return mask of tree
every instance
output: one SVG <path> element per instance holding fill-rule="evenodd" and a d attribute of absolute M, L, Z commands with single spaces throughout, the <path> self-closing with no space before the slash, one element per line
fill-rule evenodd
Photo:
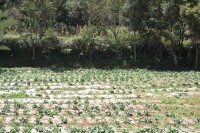
<path fill-rule="evenodd" d="M 92 63 L 92 56 L 94 51 L 94 47 L 95 39 L 97 38 L 98 34 L 97 28 L 94 26 L 88 25 L 90 26 L 85 26 L 82 28 L 80 33 L 82 37 L 84 44 L 85 42 L 86 53 L 89 53 L 89 63 L 90 61 L 89 65 L 91 68 Z"/>
<path fill-rule="evenodd" d="M 60 30 L 62 35 L 64 32 L 64 26 L 67 25 L 69 26 L 70 22 L 69 19 L 70 21 L 69 15 L 67 14 L 69 14 L 67 9 L 66 6 L 66 0 L 58 0 L 57 5 L 57 10 L 56 15 L 57 13 L 56 18 L 56 22 L 61 24 L 61 29 Z"/>
<path fill-rule="evenodd" d="M 28 1 L 23 1 L 20 8 L 20 11 L 23 16 L 22 20 L 20 21 L 23 23 L 21 23 L 24 27 L 24 31 L 26 32 L 24 35 L 25 39 L 30 45 L 32 48 L 32 57 L 34 65 L 36 64 L 35 60 L 36 58 L 36 54 L 35 50 L 39 43 L 43 36 L 44 38 L 45 33 L 48 29 L 49 28 L 53 27 L 54 24 L 55 26 L 56 7 L 54 6 L 56 6 L 53 0 L 26 0 Z"/>
<path fill-rule="evenodd" d="M 200 16 L 200 2 L 199 2 L 193 1 L 195 2 L 186 2 L 186 4 L 182 6 L 181 7 L 181 12 L 182 16 L 186 19 L 187 29 L 186 34 L 186 38 L 184 42 L 184 43 L 187 47 L 194 48 L 195 48 L 196 52 L 195 59 L 195 68 L 197 71 L 198 67 L 199 54 L 200 48 Z"/>
<path fill-rule="evenodd" d="M 164 61 L 163 60 L 163 55 L 164 47 L 160 39 L 161 35 L 165 29 L 164 25 L 164 21 L 163 4 L 163 0 L 150 0 L 148 8 L 149 15 L 148 16 L 148 21 L 146 21 L 146 25 L 144 37 L 145 35 L 149 43 L 148 44 L 148 45 L 150 48 L 154 48 L 159 52 L 155 54 L 157 55 L 158 54 L 160 62 Z"/>
<path fill-rule="evenodd" d="M 123 45 L 118 35 L 120 31 L 120 28 L 118 27 L 122 26 L 123 22 L 123 16 L 122 9 L 124 4 L 124 0 L 117 0 L 119 1 L 113 0 L 89 0 L 88 5 L 88 19 L 89 23 L 98 27 L 102 28 L 102 27 L 107 30 L 111 31 L 115 39 L 115 43 L 119 48 L 120 53 L 119 56 L 123 55 L 122 54 L 122 45 Z"/>
<path fill-rule="evenodd" d="M 148 10 L 149 0 L 126 0 L 125 4 L 124 5 L 124 17 L 125 15 L 127 25 L 132 29 L 136 37 L 138 36 L 137 33 L 140 35 L 144 33 L 146 23 L 148 20 Z M 139 41 L 137 41 L 133 43 L 134 49 L 134 61 L 137 62 L 137 43 L 135 43 Z M 138 40 L 137 38 L 136 40 Z"/>
<path fill-rule="evenodd" d="M 181 51 L 182 44 L 183 42 L 185 27 L 183 22 L 180 16 L 180 6 L 182 2 L 180 1 L 172 0 L 168 0 L 170 1 L 163 1 L 162 5 L 163 11 L 163 20 L 164 22 L 163 31 L 161 34 L 161 40 L 164 45 L 168 50 L 171 55 L 172 55 L 173 59 L 173 63 L 176 67 L 178 64 L 178 60 L 177 51 Z"/>
<path fill-rule="evenodd" d="M 88 15 L 87 14 L 87 8 L 88 0 L 67 0 L 65 4 L 68 15 L 68 25 L 71 26 L 81 26 L 85 24 L 86 24 Z"/>

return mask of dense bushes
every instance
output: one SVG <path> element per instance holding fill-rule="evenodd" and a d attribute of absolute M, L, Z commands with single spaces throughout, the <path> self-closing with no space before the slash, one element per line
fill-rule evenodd
<path fill-rule="evenodd" d="M 154 45 L 150 45 L 148 41 L 144 39 L 141 39 L 138 33 L 134 33 L 127 28 L 123 27 L 117 27 L 117 37 L 118 41 L 116 41 L 116 38 L 113 34 L 109 29 L 98 28 L 93 26 L 85 26 L 79 31 L 81 31 L 79 35 L 67 36 L 60 36 L 59 34 L 52 31 L 47 32 L 45 36 L 40 40 L 36 47 L 36 66 L 50 66 L 54 65 L 74 67 L 131 67 L 140 65 L 141 66 L 154 66 L 152 67 L 162 66 L 162 64 L 168 65 L 172 65 L 170 53 L 164 47 L 162 53 L 165 58 L 165 62 L 160 60 L 159 53 Z M 11 52 L 3 53 L 1 51 L 2 56 L 2 60 L 6 59 L 9 64 L 1 62 L 1 66 L 19 66 L 23 64 L 22 66 L 33 66 L 32 57 L 32 47 L 29 40 L 31 38 L 26 38 L 26 34 L 22 34 L 10 33 L 5 36 L 4 42 L 10 49 L 11 47 Z M 134 44 L 137 44 L 138 62 L 134 64 L 133 56 L 134 58 Z M 182 60 L 184 64 L 191 65 L 187 62 L 184 62 L 185 58 Z M 153 54 L 152 51 L 156 51 Z M 193 54 L 190 56 L 194 56 Z"/>
<path fill-rule="evenodd" d="M 188 66 L 192 68 L 199 69 L 199 64 L 200 42 L 199 38 L 200 34 L 200 17 L 199 13 L 200 2 L 196 0 L 195 1 L 187 0 L 182 1 L 172 0 L 161 0 L 157 1 L 153 0 L 93 0 L 50 0 L 42 1 L 24 0 L 10 1 L 4 0 L 0 5 L 1 9 L 8 13 L 8 17 L 15 18 L 16 24 L 8 28 L 3 28 L 3 32 L 8 33 L 4 41 L 12 50 L 13 58 L 17 58 L 29 60 L 33 66 L 48 66 L 52 64 L 60 64 L 65 65 L 71 62 L 80 62 L 78 64 L 85 64 L 90 67 L 94 66 L 97 61 L 101 63 L 107 60 L 107 64 L 114 62 L 118 64 L 129 64 L 133 62 L 132 66 L 140 65 L 144 66 L 152 64 L 162 66 L 168 66 L 168 64 L 178 67 L 183 66 Z M 7 18 L 2 18 L 2 21 Z M 102 65 L 107 67 L 109 65 Z"/>

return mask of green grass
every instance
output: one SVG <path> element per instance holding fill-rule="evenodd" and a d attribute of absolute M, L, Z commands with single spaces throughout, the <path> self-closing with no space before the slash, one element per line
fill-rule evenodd
<path fill-rule="evenodd" d="M 0 98 L 3 99 L 14 99 L 27 98 L 27 96 L 25 92 L 23 91 L 21 91 L 17 93 L 4 94 L 0 95 Z"/>
<path fill-rule="evenodd" d="M 175 97 L 169 97 L 163 98 L 161 99 L 161 103 L 166 104 L 172 104 L 185 105 L 183 104 L 198 105 L 200 103 L 200 99 L 198 95 L 191 95 L 193 96 L 189 96 L 177 97 L 179 96 Z"/>
<path fill-rule="evenodd" d="M 174 104 L 178 103 L 178 100 L 180 100 L 174 97 L 168 97 L 166 98 L 161 99 L 161 103 L 166 104 Z"/>

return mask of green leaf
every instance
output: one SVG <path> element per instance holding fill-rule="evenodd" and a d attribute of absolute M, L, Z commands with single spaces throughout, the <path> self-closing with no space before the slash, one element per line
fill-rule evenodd
<path fill-rule="evenodd" d="M 0 30 L 0 41 L 2 41 L 4 34 L 2 30 Z"/>
<path fill-rule="evenodd" d="M 9 19 L 1 21 L 0 24 L 0 30 L 4 30 L 3 29 L 8 27 L 14 24 L 15 24 L 15 23 L 14 19 L 10 18 Z"/>
<path fill-rule="evenodd" d="M 10 51 L 12 50 L 8 47 L 3 45 L 3 47 L 0 43 L 0 51 Z"/>

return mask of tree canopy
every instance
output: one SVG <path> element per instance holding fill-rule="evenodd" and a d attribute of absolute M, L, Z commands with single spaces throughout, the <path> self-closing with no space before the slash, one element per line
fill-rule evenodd
<path fill-rule="evenodd" d="M 131 61 L 132 65 L 147 64 L 145 65 L 152 64 L 164 65 L 169 64 L 177 67 L 180 66 L 188 67 L 195 66 L 195 69 L 198 69 L 199 60 L 200 38 L 200 1 L 196 0 L 185 0 L 181 1 L 173 0 L 102 0 L 25 0 L 14 0 L 10 1 L 4 0 L 0 2 L 0 8 L 5 11 L 0 11 L 0 28 L 1 40 L 7 42 L 9 46 L 16 50 L 21 51 L 22 47 L 28 53 L 32 53 L 34 60 L 38 55 L 38 59 L 42 59 L 43 57 L 47 60 L 56 56 L 51 53 L 53 52 L 62 57 L 68 58 L 70 60 L 89 60 L 90 64 L 99 58 L 111 60 L 118 62 Z M 16 24 L 10 27 L 14 22 L 12 18 L 15 18 Z M 2 38 L 6 28 L 6 38 Z M 63 55 L 63 51 L 67 51 L 71 51 Z M 32 48 L 32 52 L 29 50 L 30 46 Z M 13 44 L 11 47 L 9 42 Z M 46 51 L 48 48 L 48 55 Z M 22 55 L 26 53 L 21 53 Z"/>

